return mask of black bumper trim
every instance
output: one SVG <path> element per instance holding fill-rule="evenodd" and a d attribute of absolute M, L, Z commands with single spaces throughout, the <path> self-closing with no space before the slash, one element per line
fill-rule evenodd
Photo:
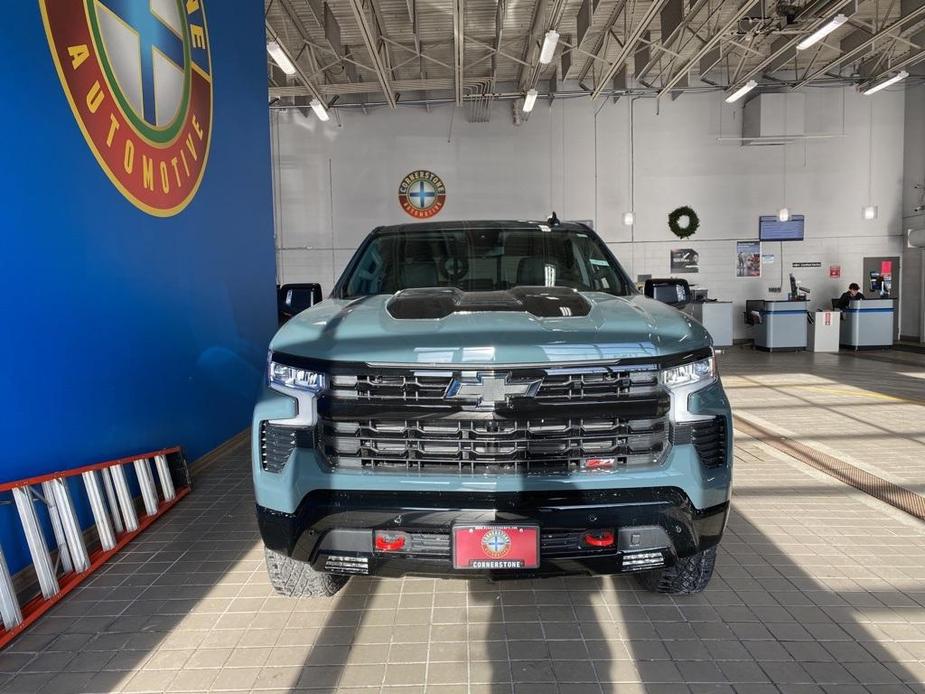
<path fill-rule="evenodd" d="M 667 563 L 717 545 L 725 527 L 728 503 L 701 510 L 696 509 L 682 490 L 672 487 L 594 491 L 489 493 L 446 492 L 375 492 L 316 490 L 305 497 L 294 515 L 257 506 L 258 523 L 265 546 L 323 570 L 327 556 L 366 557 L 370 575 L 445 574 L 453 572 L 448 556 L 385 556 L 366 552 L 373 528 L 423 533 L 448 534 L 455 523 L 537 523 L 544 534 L 556 535 L 596 528 L 662 527 L 670 545 L 664 548 Z M 590 550 L 570 553 L 543 552 L 540 570 L 529 575 L 573 573 L 619 573 L 621 551 Z M 349 539 L 350 547 L 342 546 L 341 538 Z"/>

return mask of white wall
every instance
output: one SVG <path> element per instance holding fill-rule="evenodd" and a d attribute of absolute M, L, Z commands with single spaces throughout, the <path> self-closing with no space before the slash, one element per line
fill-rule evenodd
<path fill-rule="evenodd" d="M 718 139 L 740 136 L 741 105 L 727 106 L 719 93 L 685 94 L 675 102 L 640 99 L 633 104 L 634 200 L 630 201 L 630 100 L 607 103 L 596 117 L 590 100 L 578 99 L 539 103 L 527 124 L 512 127 L 509 103 L 497 103 L 489 124 L 470 124 L 451 107 L 345 112 L 323 124 L 294 110 L 274 111 L 277 195 L 277 227 L 281 281 L 321 281 L 327 291 L 362 238 L 377 225 L 414 221 L 399 208 L 396 191 L 403 175 L 417 168 L 431 169 L 445 180 L 448 192 L 445 209 L 434 219 L 545 218 L 554 208 L 562 219 L 590 219 L 631 274 L 667 275 L 671 247 L 693 247 L 700 253 L 701 273 L 687 278 L 709 288 L 713 297 L 744 303 L 745 298 L 771 297 L 767 288 L 780 285 L 781 255 L 785 281 L 793 261 L 820 261 L 823 268 L 793 271 L 811 289 L 814 302 L 825 306 L 850 281 L 860 281 L 863 256 L 901 254 L 904 99 L 901 91 L 887 91 L 867 99 L 848 89 L 808 89 L 805 96 L 807 132 L 816 137 L 782 146 L 743 147 L 737 142 Z M 758 215 L 775 213 L 783 205 L 786 155 L 786 204 L 794 213 L 806 215 L 807 240 L 801 243 L 767 244 L 763 252 L 777 256 L 760 280 L 735 279 L 735 240 L 756 239 Z M 695 238 L 679 242 L 667 228 L 667 213 L 684 203 L 693 206 L 702 220 Z M 868 202 L 868 151 L 873 151 L 871 203 L 879 205 L 879 218 L 871 223 L 861 220 L 861 207 Z M 622 212 L 633 207 L 638 218 L 634 229 L 622 225 Z M 828 280 L 828 267 L 834 263 L 843 267 L 841 280 Z M 745 336 L 745 327 L 736 325 L 737 337 Z"/>
<path fill-rule="evenodd" d="M 925 228 L 925 212 L 914 213 L 914 209 L 925 204 L 925 190 L 914 188 L 925 185 L 925 85 L 921 84 L 907 88 L 905 112 L 905 148 L 903 198 L 903 228 Z M 925 342 L 925 270 L 925 249 L 904 249 L 903 262 L 902 292 L 904 307 L 902 334 Z"/>

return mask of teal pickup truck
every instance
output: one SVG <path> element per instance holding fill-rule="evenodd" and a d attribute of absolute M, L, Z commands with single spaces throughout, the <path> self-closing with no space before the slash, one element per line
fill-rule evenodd
<path fill-rule="evenodd" d="M 527 576 L 634 573 L 648 590 L 672 593 L 697 593 L 708 585 L 728 513 L 732 467 L 732 435 L 729 405 L 716 370 L 710 338 L 702 326 L 668 304 L 640 295 L 607 247 L 588 226 L 573 223 L 484 221 L 416 224 L 376 228 L 361 245 L 328 298 L 286 322 L 270 344 L 267 383 L 253 417 L 253 469 L 258 519 L 272 585 L 284 595 L 332 595 L 353 575 Z"/>

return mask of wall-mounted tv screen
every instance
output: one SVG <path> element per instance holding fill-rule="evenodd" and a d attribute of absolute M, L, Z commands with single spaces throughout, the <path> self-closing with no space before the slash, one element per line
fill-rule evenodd
<path fill-rule="evenodd" d="M 788 221 L 784 222 L 780 221 L 777 216 L 761 216 L 759 219 L 759 241 L 800 241 L 804 240 L 804 215 L 792 215 Z"/>

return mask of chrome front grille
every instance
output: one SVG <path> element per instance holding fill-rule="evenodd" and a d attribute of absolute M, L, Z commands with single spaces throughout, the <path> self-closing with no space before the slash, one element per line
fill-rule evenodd
<path fill-rule="evenodd" d="M 342 469 L 363 469 L 404 472 L 408 471 L 480 474 L 519 474 L 578 471 L 587 458 L 613 458 L 613 468 L 648 466 L 659 462 L 668 447 L 668 430 L 665 417 L 649 419 L 584 418 L 517 420 L 495 419 L 386 420 L 326 421 L 322 422 L 319 446 L 330 465 Z"/>

